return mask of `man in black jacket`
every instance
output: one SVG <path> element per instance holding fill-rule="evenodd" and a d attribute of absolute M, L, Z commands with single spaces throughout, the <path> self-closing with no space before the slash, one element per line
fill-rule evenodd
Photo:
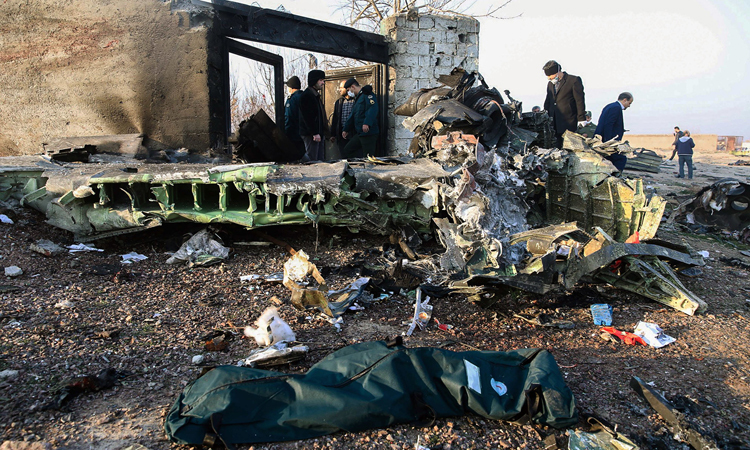
<path fill-rule="evenodd" d="M 575 132 L 579 123 L 583 124 L 586 119 L 585 114 L 585 103 L 583 83 L 580 77 L 563 72 L 560 65 L 552 59 L 544 65 L 543 70 L 548 79 L 547 92 L 544 108 L 553 120 L 553 126 L 557 140 L 557 148 L 562 148 L 562 136 L 566 130 Z"/>
<path fill-rule="evenodd" d="M 298 150 L 298 154 L 302 157 L 306 154 L 304 143 L 299 131 L 299 120 L 300 98 L 302 94 L 301 87 L 301 82 L 297 76 L 293 76 L 285 83 L 288 87 L 289 96 L 285 103 L 285 117 L 284 132 Z"/>
<path fill-rule="evenodd" d="M 340 98 L 336 100 L 334 107 L 334 111 L 331 123 L 331 142 L 338 144 L 339 156 L 349 141 L 349 139 L 342 136 L 343 128 L 351 113 L 355 101 L 354 96 L 348 91 L 347 80 L 341 80 L 339 87 Z"/>
<path fill-rule="evenodd" d="M 305 144 L 307 158 L 312 161 L 322 161 L 325 157 L 325 136 L 328 132 L 327 116 L 321 99 L 320 92 L 323 88 L 325 83 L 325 72 L 318 70 L 313 70 L 308 73 L 308 86 L 302 94 L 300 98 L 300 133 Z"/>

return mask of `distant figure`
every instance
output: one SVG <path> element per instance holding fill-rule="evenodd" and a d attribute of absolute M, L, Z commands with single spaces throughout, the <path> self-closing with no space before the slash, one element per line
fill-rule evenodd
<path fill-rule="evenodd" d="M 324 86 L 325 82 L 325 72 L 321 70 L 313 70 L 308 73 L 308 87 L 302 94 L 300 100 L 300 134 L 304 142 L 306 150 L 306 156 L 312 161 L 322 161 L 325 157 L 325 145 L 324 138 L 328 131 L 327 117 L 320 93 Z"/>
<path fill-rule="evenodd" d="M 583 123 L 578 125 L 577 133 L 582 135 L 588 138 L 593 138 L 594 134 L 595 134 L 596 124 L 592 122 L 592 114 L 590 111 L 586 111 L 585 115 L 586 119 Z"/>
<path fill-rule="evenodd" d="M 678 126 L 675 126 L 673 136 L 674 134 L 674 140 L 672 145 L 676 151 L 676 146 L 678 142 L 679 138 L 683 137 L 684 133 L 682 132 Z"/>
<path fill-rule="evenodd" d="M 339 150 L 340 155 L 349 140 L 343 137 L 342 134 L 344 129 L 343 127 L 351 114 L 353 106 L 355 102 L 354 95 L 348 91 L 345 85 L 348 80 L 342 80 L 339 86 L 339 90 L 340 98 L 335 101 L 331 127 L 331 142 L 336 142 Z"/>
<path fill-rule="evenodd" d="M 628 92 L 623 92 L 618 96 L 618 100 L 604 107 L 599 118 L 599 123 L 596 128 L 595 134 L 600 135 L 605 142 L 615 138 L 622 140 L 625 132 L 623 117 L 623 111 L 628 108 L 633 102 L 633 96 Z M 627 156 L 617 153 L 607 157 L 620 172 L 624 170 L 627 160 Z"/>
<path fill-rule="evenodd" d="M 286 135 L 290 139 L 297 149 L 299 155 L 305 155 L 305 146 L 302 138 L 300 134 L 299 123 L 300 98 L 302 94 L 300 90 L 301 86 L 301 82 L 297 76 L 292 76 L 286 83 L 289 95 L 285 103 L 285 117 L 284 130 Z"/>
<path fill-rule="evenodd" d="M 541 107 L 539 106 L 533 106 L 531 112 L 533 113 L 537 113 L 541 112 Z"/>
<path fill-rule="evenodd" d="M 688 179 L 693 179 L 693 163 L 692 161 L 693 149 L 695 145 L 688 130 L 685 130 L 682 136 L 678 138 L 675 149 L 670 158 L 671 161 L 677 153 L 678 157 L 679 172 L 676 178 L 684 178 L 684 164 L 687 164 L 688 168 Z"/>
<path fill-rule="evenodd" d="M 361 158 L 367 155 L 375 155 L 377 139 L 379 134 L 378 119 L 378 103 L 371 85 L 361 87 L 355 78 L 346 81 L 346 88 L 356 96 L 355 103 L 351 115 L 345 124 L 343 135 L 346 138 L 353 132 L 357 134 L 351 138 L 342 153 L 342 158 Z"/>
<path fill-rule="evenodd" d="M 563 72 L 561 66 L 556 61 L 551 60 L 544 65 L 543 70 L 549 81 L 547 87 L 547 94 L 544 104 L 544 108 L 553 120 L 553 127 L 557 140 L 557 148 L 561 148 L 563 140 L 562 135 L 567 130 L 575 132 L 577 128 L 577 122 L 585 121 L 585 103 L 583 83 L 580 77 Z"/>

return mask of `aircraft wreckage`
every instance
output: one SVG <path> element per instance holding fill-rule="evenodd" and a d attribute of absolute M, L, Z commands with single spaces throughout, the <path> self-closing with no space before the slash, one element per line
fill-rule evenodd
<path fill-rule="evenodd" d="M 705 310 L 707 305 L 680 282 L 675 272 L 705 262 L 689 248 L 654 239 L 665 208 L 664 198 L 644 193 L 642 180 L 616 177 L 617 170 L 603 155 L 632 151 L 626 142 L 591 139 L 567 132 L 562 149 L 549 149 L 553 137 L 547 113 L 522 113 L 521 105 L 506 92 L 509 103 L 477 73 L 456 72 L 440 79 L 445 87 L 417 92 L 396 112 L 407 116 L 403 125 L 415 132 L 411 157 L 369 159 L 302 164 L 262 162 L 230 165 L 151 163 L 131 159 L 105 163 L 75 163 L 68 148 L 63 159 L 51 156 L 0 157 L 0 200 L 15 199 L 44 213 L 49 224 L 73 232 L 79 240 L 93 240 L 178 222 L 229 223 L 254 228 L 283 224 L 343 226 L 355 231 L 399 236 L 406 250 L 435 235 L 446 251 L 438 257 L 443 276 L 439 286 L 424 286 L 431 291 L 463 293 L 482 306 L 492 305 L 513 288 L 542 294 L 554 289 L 570 289 L 580 282 L 604 283 L 642 295 L 691 315 Z M 286 145 L 276 130 L 269 130 L 268 145 Z M 97 150 L 82 146 L 88 156 Z M 421 257 L 409 251 L 410 258 Z"/>

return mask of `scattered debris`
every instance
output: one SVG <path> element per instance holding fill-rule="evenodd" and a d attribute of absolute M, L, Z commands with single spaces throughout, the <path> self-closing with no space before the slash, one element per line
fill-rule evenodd
<path fill-rule="evenodd" d="M 640 321 L 635 327 L 634 334 L 641 337 L 647 344 L 654 348 L 661 348 L 675 341 L 675 339 L 665 334 L 659 326 L 653 323 Z"/>
<path fill-rule="evenodd" d="M 638 446 L 625 436 L 616 431 L 617 427 L 613 427 L 594 417 L 587 417 L 587 423 L 591 426 L 587 432 L 579 429 L 565 431 L 569 437 L 568 450 L 639 450 Z"/>
<path fill-rule="evenodd" d="M 695 427 L 682 412 L 678 411 L 675 406 L 660 394 L 654 388 L 637 377 L 632 377 L 630 383 L 631 388 L 643 399 L 647 401 L 651 406 L 666 422 L 675 439 L 679 442 L 685 442 L 692 446 L 695 450 L 718 450 L 719 448 L 712 438 L 708 437 L 708 433 L 699 431 Z"/>
<path fill-rule="evenodd" d="M 67 299 L 66 299 L 62 301 L 54 304 L 54 308 L 65 309 L 74 307 L 74 303 Z"/>
<path fill-rule="evenodd" d="M 9 224 L 14 224 L 14 221 L 6 215 L 4 214 L 0 214 L 0 223 Z"/>
<path fill-rule="evenodd" d="M 565 329 L 571 329 L 575 328 L 575 324 L 570 321 L 560 320 L 554 319 L 551 315 L 543 313 L 538 313 L 530 317 L 514 313 L 513 316 L 533 325 L 547 327 Z"/>
<path fill-rule="evenodd" d="M 244 332 L 245 336 L 254 338 L 256 342 L 259 346 L 266 347 L 281 342 L 292 342 L 296 340 L 296 336 L 289 326 L 278 314 L 277 308 L 273 307 L 268 307 L 256 321 L 257 329 L 249 326 L 245 327 Z"/>
<path fill-rule="evenodd" d="M 602 327 L 599 331 L 605 332 L 611 335 L 619 338 L 627 344 L 630 345 L 643 344 L 641 345 L 647 346 L 648 344 L 639 336 L 632 333 L 618 330 L 613 327 Z"/>
<path fill-rule="evenodd" d="M 90 252 L 94 251 L 99 252 L 103 252 L 103 250 L 102 249 L 98 249 L 92 246 L 87 245 L 82 243 L 77 243 L 79 244 L 73 244 L 65 247 L 69 249 L 69 253 L 86 252 Z"/>
<path fill-rule="evenodd" d="M 193 365 L 202 365 L 205 360 L 205 356 L 203 355 L 196 355 L 192 357 L 191 361 Z"/>
<path fill-rule="evenodd" d="M 292 345 L 286 341 L 281 341 L 264 348 L 252 350 L 248 357 L 238 363 L 239 366 L 256 367 L 269 367 L 286 364 L 298 361 L 304 358 L 310 347 L 303 345 Z"/>
<path fill-rule="evenodd" d="M 625 170 L 631 170 L 648 172 L 653 173 L 659 173 L 661 165 L 665 160 L 655 152 L 651 150 L 643 149 L 633 151 L 633 154 L 629 156 L 626 163 Z"/>
<path fill-rule="evenodd" d="M 612 326 L 612 315 L 613 309 L 611 305 L 607 304 L 595 304 L 590 307 L 594 324 L 600 326 Z"/>
<path fill-rule="evenodd" d="M 140 254 L 136 252 L 132 252 L 125 254 L 121 255 L 123 265 L 124 264 L 130 264 L 134 262 L 142 261 L 148 259 L 148 257 L 144 255 Z"/>
<path fill-rule="evenodd" d="M 128 376 L 125 372 L 120 372 L 113 368 L 109 368 L 102 370 L 98 375 L 87 375 L 74 378 L 69 381 L 61 388 L 55 391 L 53 400 L 48 403 L 43 409 L 60 409 L 72 399 L 82 393 L 96 392 L 114 387 L 118 379 Z"/>
<path fill-rule="evenodd" d="M 41 239 L 36 242 L 30 245 L 30 250 L 41 254 L 45 256 L 53 256 L 64 252 L 64 248 L 49 240 L 45 239 Z"/>
<path fill-rule="evenodd" d="M 234 332 L 216 329 L 201 337 L 201 339 L 204 343 L 204 349 L 211 352 L 224 351 L 228 351 L 229 342 L 233 340 L 235 336 Z"/>
<path fill-rule="evenodd" d="M 4 272 L 5 270 L 5 276 L 13 278 L 16 277 L 23 275 L 23 271 L 20 267 L 16 266 L 8 266 L 10 267 L 5 267 Z"/>
<path fill-rule="evenodd" d="M 206 229 L 204 229 L 195 234 L 182 245 L 179 250 L 172 255 L 166 262 L 168 264 L 176 264 L 186 262 L 193 266 L 207 266 L 221 262 L 229 256 L 230 249 L 225 247 L 218 236 Z"/>
<path fill-rule="evenodd" d="M 420 330 L 424 330 L 429 323 L 432 315 L 433 306 L 429 304 L 430 298 L 428 295 L 423 302 L 422 299 L 422 289 L 417 287 L 415 299 L 415 310 L 413 318 L 408 330 L 405 332 L 406 336 L 411 336 L 418 325 Z"/>

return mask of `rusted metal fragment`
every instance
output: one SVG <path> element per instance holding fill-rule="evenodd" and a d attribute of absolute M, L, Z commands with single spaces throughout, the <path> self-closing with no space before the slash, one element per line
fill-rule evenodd
<path fill-rule="evenodd" d="M 279 126 L 278 127 L 262 108 L 255 114 L 240 123 L 238 131 L 238 143 L 236 147 L 236 156 L 244 162 L 287 162 L 300 160 L 304 156 L 304 152 L 291 141 Z"/>
<path fill-rule="evenodd" d="M 631 156 L 629 156 L 624 170 L 643 171 L 653 173 L 660 173 L 660 166 L 664 161 L 662 157 L 652 150 L 640 149 L 639 151 L 635 151 Z"/>
<path fill-rule="evenodd" d="M 750 225 L 750 185 L 728 177 L 702 189 L 694 198 L 692 202 L 684 206 L 683 211 L 691 215 L 695 222 L 704 225 L 712 225 L 731 230 L 741 230 Z"/>
<path fill-rule="evenodd" d="M 716 442 L 707 435 L 696 430 L 694 425 L 690 423 L 684 414 L 676 409 L 676 407 L 653 388 L 644 382 L 638 377 L 632 377 L 630 383 L 630 387 L 656 411 L 667 423 L 676 440 L 686 442 L 697 450 L 718 450 L 719 448 Z"/>
<path fill-rule="evenodd" d="M 394 112 L 396 115 L 407 116 L 411 117 L 430 104 L 440 100 L 447 99 L 451 89 L 450 87 L 439 87 L 441 88 L 421 89 L 419 91 L 412 93 L 405 103 L 396 108 Z"/>
<path fill-rule="evenodd" d="M 642 256 L 638 258 L 626 256 L 621 259 L 623 265 L 615 271 L 605 267 L 594 274 L 594 278 L 621 289 L 636 293 L 690 315 L 705 312 L 707 304 L 683 285 L 668 264 L 654 256 Z"/>
<path fill-rule="evenodd" d="M 510 245 L 522 242 L 526 242 L 526 249 L 533 255 L 543 255 L 548 253 L 553 242 L 562 236 L 571 233 L 580 231 L 576 222 L 571 222 L 558 225 L 549 226 L 515 234 L 510 237 Z"/>
<path fill-rule="evenodd" d="M 652 238 L 655 234 L 666 204 L 662 198 L 653 195 L 650 200 L 644 192 L 642 179 L 624 179 L 610 176 L 614 171 L 614 166 L 597 154 L 589 150 L 584 150 L 559 156 L 555 160 L 548 159 L 549 176 L 547 186 L 547 213 L 549 222 L 567 222 L 577 220 L 585 231 L 592 231 L 595 227 L 599 227 L 619 241 L 623 241 L 636 232 L 644 239 Z"/>
<path fill-rule="evenodd" d="M 142 146 L 144 134 L 137 134 L 67 137 L 54 139 L 48 143 L 42 143 L 45 153 L 54 160 L 69 162 L 76 161 L 80 161 L 85 162 L 89 161 L 89 156 L 96 153 L 106 153 L 118 155 L 125 155 L 133 157 L 138 156 L 144 157 L 147 156 L 145 147 Z"/>

